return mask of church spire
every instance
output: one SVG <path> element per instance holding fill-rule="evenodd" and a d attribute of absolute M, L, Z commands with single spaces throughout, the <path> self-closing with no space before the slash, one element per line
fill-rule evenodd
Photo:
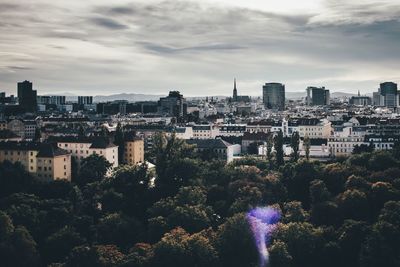
<path fill-rule="evenodd" d="M 236 78 L 234 78 L 234 82 L 233 97 L 233 101 L 236 102 L 238 98 L 237 91 L 236 82 Z"/>

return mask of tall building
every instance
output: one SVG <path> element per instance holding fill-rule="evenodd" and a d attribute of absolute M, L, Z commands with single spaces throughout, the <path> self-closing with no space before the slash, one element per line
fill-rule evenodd
<path fill-rule="evenodd" d="M 307 105 L 314 106 L 320 106 L 329 105 L 330 103 L 330 94 L 329 90 L 325 89 L 325 87 L 309 87 L 306 89 L 307 93 Z"/>
<path fill-rule="evenodd" d="M 236 102 L 238 101 L 238 94 L 236 84 L 236 77 L 234 80 L 233 98 L 233 101 Z"/>
<path fill-rule="evenodd" d="M 93 96 L 78 96 L 78 104 L 81 105 L 92 105 L 93 103 Z"/>
<path fill-rule="evenodd" d="M 381 96 L 382 96 L 384 100 L 383 101 L 385 107 L 394 108 L 398 106 L 397 100 L 398 96 L 397 84 L 392 82 L 385 82 L 380 84 L 379 92 Z"/>
<path fill-rule="evenodd" d="M 285 106 L 285 85 L 284 85 L 280 83 L 266 83 L 263 87 L 263 102 L 265 107 L 269 109 L 280 110 L 284 110 Z"/>
<path fill-rule="evenodd" d="M 181 95 L 179 91 L 170 91 L 168 96 L 166 97 L 160 98 L 159 102 L 158 103 L 158 109 L 159 113 L 166 114 L 170 116 L 175 117 L 179 120 L 187 115 L 187 106 L 185 98 Z"/>
<path fill-rule="evenodd" d="M 17 84 L 17 92 L 19 103 L 20 106 L 27 112 L 35 112 L 37 108 L 37 91 L 33 89 L 32 83 L 26 80 Z"/>
<path fill-rule="evenodd" d="M 372 104 L 372 102 L 371 97 L 365 96 L 361 96 L 359 91 L 358 90 L 358 95 L 356 96 L 351 97 L 349 101 L 350 104 L 358 106 L 367 106 Z"/>

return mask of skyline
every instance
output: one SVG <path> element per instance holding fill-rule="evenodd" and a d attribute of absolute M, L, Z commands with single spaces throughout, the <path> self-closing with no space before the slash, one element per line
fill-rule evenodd
<path fill-rule="evenodd" d="M 262 86 L 266 82 L 280 82 L 286 84 L 286 92 L 304 92 L 307 86 L 324 86 L 334 92 L 373 93 L 383 81 L 400 82 L 400 54 L 400 23 L 398 19 L 400 4 L 393 0 L 367 0 L 350 3 L 343 1 L 322 0 L 308 1 L 306 5 L 292 0 L 274 1 L 239 1 L 215 0 L 199 1 L 191 0 L 169 1 L 119 1 L 117 5 L 104 1 L 79 1 L 59 2 L 40 0 L 32 4 L 17 0 L 11 4 L 0 1 L 0 90 L 15 95 L 17 81 L 31 80 L 42 95 L 69 92 L 76 95 L 107 95 L 121 93 L 165 94 L 168 90 L 178 90 L 189 96 L 226 95 L 231 94 L 233 77 L 238 77 L 238 89 L 241 94 L 260 95 Z"/>

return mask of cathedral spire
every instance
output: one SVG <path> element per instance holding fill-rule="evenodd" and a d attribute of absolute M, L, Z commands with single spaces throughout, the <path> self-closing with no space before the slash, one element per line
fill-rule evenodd
<path fill-rule="evenodd" d="M 238 98 L 237 91 L 236 82 L 236 78 L 234 78 L 234 82 L 233 97 L 233 101 L 236 102 Z"/>

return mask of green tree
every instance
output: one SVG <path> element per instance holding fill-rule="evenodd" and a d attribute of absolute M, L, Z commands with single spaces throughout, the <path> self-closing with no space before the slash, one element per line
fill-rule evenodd
<path fill-rule="evenodd" d="M 182 140 L 178 139 L 174 133 L 168 138 L 162 133 L 155 135 L 151 154 L 154 156 L 156 167 L 157 178 L 155 181 L 156 188 L 160 196 L 170 196 L 176 194 L 180 187 L 185 184 L 186 174 L 181 172 L 182 166 L 182 161 L 186 158 L 192 157 L 194 153 L 193 147 L 188 145 Z"/>
<path fill-rule="evenodd" d="M 12 221 L 8 215 L 0 211 L 0 253 L 1 265 L 7 267 L 20 266 L 22 267 L 39 266 L 39 262 L 40 258 L 39 254 L 37 250 L 37 245 L 35 241 L 29 232 L 24 226 L 20 226 L 14 227 Z"/>
<path fill-rule="evenodd" d="M 72 249 L 77 246 L 82 245 L 85 241 L 73 228 L 66 226 L 48 237 L 45 242 L 43 253 L 45 256 L 45 261 L 47 264 L 53 262 L 63 262 Z"/>
<path fill-rule="evenodd" d="M 293 133 L 292 132 L 291 141 L 291 147 L 293 151 L 291 157 L 292 155 L 292 160 L 296 163 L 299 157 L 299 150 L 300 136 L 298 132 L 297 131 Z"/>
<path fill-rule="evenodd" d="M 365 144 L 357 145 L 353 148 L 353 150 L 352 154 L 356 154 L 369 153 L 374 151 L 374 148 L 372 143 L 371 143 L 368 145 Z"/>
<path fill-rule="evenodd" d="M 276 166 L 279 167 L 283 165 L 284 164 L 284 160 L 283 143 L 283 134 L 281 130 L 280 130 L 276 136 L 274 138 L 274 146 L 276 153 L 275 155 L 276 159 Z"/>
<path fill-rule="evenodd" d="M 125 139 L 124 134 L 125 136 L 123 125 L 122 127 L 121 123 L 118 123 L 116 129 L 114 140 L 114 142 L 117 146 L 118 144 L 118 157 L 120 165 L 122 162 L 123 164 L 123 160 L 125 145 Z"/>
<path fill-rule="evenodd" d="M 38 126 L 35 130 L 35 132 L 33 140 L 35 142 L 40 142 L 41 140 L 41 131 L 39 127 Z"/>
<path fill-rule="evenodd" d="M 307 134 L 304 138 L 303 143 L 305 151 L 306 160 L 309 160 L 310 156 L 310 150 L 311 144 L 310 139 Z"/>
<path fill-rule="evenodd" d="M 271 133 L 269 133 L 267 137 L 266 150 L 267 157 L 269 164 L 270 169 L 274 168 L 273 167 L 273 156 L 272 152 L 273 146 L 273 134 Z"/>
<path fill-rule="evenodd" d="M 293 260 L 292 256 L 289 253 L 287 247 L 285 243 L 279 240 L 278 240 L 273 243 L 269 249 L 270 257 L 269 255 L 270 262 L 270 266 L 275 267 L 289 267 L 293 266 L 292 262 Z"/>
<path fill-rule="evenodd" d="M 370 211 L 368 203 L 367 195 L 359 190 L 348 190 L 338 196 L 338 202 L 340 213 L 345 219 L 364 220 L 368 220 L 370 215 Z"/>
<path fill-rule="evenodd" d="M 290 223 L 286 224 L 280 224 L 274 233 L 274 239 L 279 240 L 283 242 L 287 245 L 287 250 L 289 254 L 293 257 L 293 266 L 318 266 L 316 261 L 318 260 L 315 256 L 319 252 L 322 235 L 322 230 L 319 228 L 315 228 L 309 223 Z"/>
<path fill-rule="evenodd" d="M 83 138 L 86 137 L 86 133 L 84 128 L 82 124 L 80 126 L 79 124 L 78 132 L 78 136 L 79 138 Z"/>
<path fill-rule="evenodd" d="M 257 266 L 259 257 L 258 251 L 254 241 L 253 235 L 251 231 L 250 226 L 244 214 L 236 214 L 219 227 L 218 234 L 218 249 L 222 266 L 240 267 L 245 266 Z"/>
<path fill-rule="evenodd" d="M 200 234 L 190 235 L 184 230 L 181 228 L 176 228 L 170 232 L 164 235 L 164 236 L 159 242 L 154 245 L 154 255 L 152 260 L 153 266 L 169 266 L 184 267 L 188 266 L 207 267 L 217 266 L 218 258 L 217 252 L 209 240 Z"/>
<path fill-rule="evenodd" d="M 95 154 L 93 154 L 88 157 L 82 160 L 80 169 L 79 173 L 79 177 L 77 181 L 76 182 L 80 185 L 85 185 L 89 183 L 101 181 L 106 175 L 109 169 L 111 168 L 112 164 L 106 160 L 107 159 L 103 156 Z"/>

